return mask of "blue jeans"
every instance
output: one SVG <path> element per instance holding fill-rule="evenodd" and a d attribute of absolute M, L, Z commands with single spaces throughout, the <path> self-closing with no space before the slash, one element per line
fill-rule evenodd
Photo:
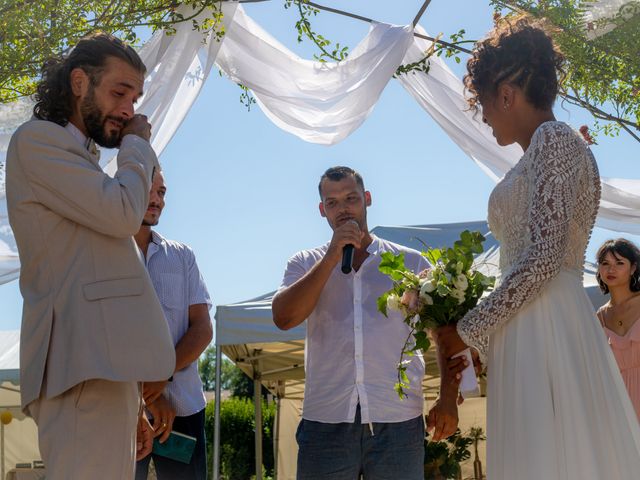
<path fill-rule="evenodd" d="M 358 405 L 354 423 L 327 424 L 303 419 L 298 426 L 296 437 L 299 448 L 297 466 L 297 480 L 358 480 L 361 476 L 366 480 L 424 480 L 424 422 L 422 416 L 407 421 L 396 423 L 374 423 L 372 433 L 369 424 L 361 424 L 360 409 Z"/>
<path fill-rule="evenodd" d="M 158 480 L 206 480 L 207 475 L 206 449 L 204 432 L 205 418 L 205 408 L 198 413 L 184 417 L 175 417 L 173 427 L 173 431 L 196 437 L 197 440 L 191 461 L 188 465 L 159 455 L 151 454 L 136 463 L 135 480 L 147 480 L 150 460 L 153 458 Z"/>

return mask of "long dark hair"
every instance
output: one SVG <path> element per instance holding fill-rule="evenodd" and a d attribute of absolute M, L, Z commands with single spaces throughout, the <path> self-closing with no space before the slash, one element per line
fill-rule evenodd
<path fill-rule="evenodd" d="M 599 266 L 604 260 L 606 255 L 610 253 L 617 258 L 623 257 L 629 261 L 631 266 L 635 266 L 635 270 L 631 276 L 629 288 L 633 292 L 640 291 L 640 251 L 634 243 L 624 238 L 620 238 L 613 240 L 607 240 L 598 250 L 596 256 Z M 596 277 L 601 290 L 605 294 L 609 293 L 608 287 L 601 278 L 598 270 Z"/>
<path fill-rule="evenodd" d="M 34 96 L 36 101 L 33 112 L 35 117 L 42 120 L 48 120 L 63 126 L 67 124 L 72 111 L 72 94 L 70 82 L 70 72 L 76 68 L 80 68 L 86 72 L 90 79 L 93 86 L 99 83 L 101 74 L 106 62 L 109 57 L 115 57 L 124 60 L 140 72 L 145 73 L 146 68 L 138 55 L 133 48 L 114 36 L 99 32 L 90 35 L 81 39 L 69 54 L 51 58 L 45 62 L 42 68 L 42 76 Z"/>

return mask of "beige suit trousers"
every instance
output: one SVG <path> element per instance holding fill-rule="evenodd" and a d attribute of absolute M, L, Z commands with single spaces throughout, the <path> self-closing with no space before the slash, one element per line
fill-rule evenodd
<path fill-rule="evenodd" d="M 45 465 L 47 480 L 129 480 L 134 478 L 137 418 L 139 409 L 140 399 L 137 382 L 118 382 L 96 379 L 82 382 L 58 396 L 48 399 L 43 396 L 29 404 L 28 409 L 38 426 L 40 452 Z"/>

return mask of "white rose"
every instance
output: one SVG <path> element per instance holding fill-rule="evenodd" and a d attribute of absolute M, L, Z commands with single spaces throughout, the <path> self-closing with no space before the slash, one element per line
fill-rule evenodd
<path fill-rule="evenodd" d="M 458 304 L 460 304 L 464 303 L 465 297 L 465 292 L 462 290 L 455 288 L 451 290 L 451 296 L 455 298 L 458 302 Z"/>
<path fill-rule="evenodd" d="M 423 294 L 421 291 L 420 298 L 425 305 L 433 305 L 433 300 L 431 296 L 425 293 Z"/>
<path fill-rule="evenodd" d="M 433 292 L 436 288 L 435 283 L 436 282 L 432 280 L 430 281 L 425 282 L 421 285 L 420 292 L 421 295 Z"/>
<path fill-rule="evenodd" d="M 387 297 L 387 309 L 390 310 L 400 311 L 402 307 L 401 300 L 399 296 L 395 294 L 392 294 Z"/>
<path fill-rule="evenodd" d="M 468 282 L 467 277 L 463 274 L 459 274 L 453 282 L 456 289 L 458 289 L 464 292 L 468 287 Z"/>

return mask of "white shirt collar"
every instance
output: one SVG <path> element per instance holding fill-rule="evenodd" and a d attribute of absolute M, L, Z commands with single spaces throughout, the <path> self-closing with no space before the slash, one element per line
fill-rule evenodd
<path fill-rule="evenodd" d="M 378 252 L 380 248 L 380 242 L 378 238 L 374 234 L 370 234 L 372 241 L 368 247 L 367 248 L 367 252 L 372 255 L 376 255 Z"/>

